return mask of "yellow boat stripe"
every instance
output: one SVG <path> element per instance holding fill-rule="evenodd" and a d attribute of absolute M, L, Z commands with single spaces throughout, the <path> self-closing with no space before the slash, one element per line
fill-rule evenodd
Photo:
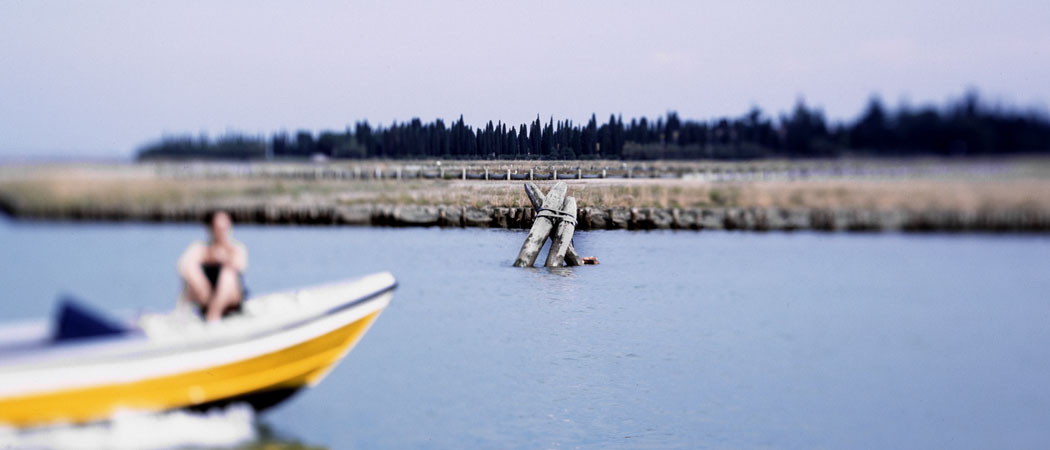
<path fill-rule="evenodd" d="M 104 419 L 120 409 L 155 411 L 183 407 L 280 387 L 295 387 L 314 382 L 331 368 L 360 338 L 379 314 L 377 310 L 345 326 L 312 339 L 274 352 L 223 365 L 137 381 L 25 395 L 0 399 L 0 422 L 18 426 L 26 426 L 60 422 L 83 422 Z"/>
<path fill-rule="evenodd" d="M 45 366 L 7 373 L 0 372 L 0 398 L 15 397 L 34 392 L 41 393 L 119 383 L 128 383 L 170 375 L 176 375 L 199 369 L 206 369 L 270 353 L 312 339 L 376 311 L 382 310 L 389 302 L 391 294 L 387 291 L 374 300 L 315 319 L 303 325 L 253 339 L 242 338 L 227 345 L 215 345 L 199 350 L 168 348 L 155 356 L 139 357 L 125 355 L 119 358 L 115 355 L 101 360 L 62 364 L 61 360 L 56 359 L 53 366 Z M 236 337 L 236 333 L 230 333 L 229 341 Z M 205 336 L 206 340 L 222 336 Z M 233 327 L 228 329 L 219 331 L 236 331 Z"/>

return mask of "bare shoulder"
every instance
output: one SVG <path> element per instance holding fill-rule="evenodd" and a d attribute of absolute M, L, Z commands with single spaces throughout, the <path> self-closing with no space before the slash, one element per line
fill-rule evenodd
<path fill-rule="evenodd" d="M 202 257 L 207 248 L 207 244 L 202 241 L 195 241 L 190 244 L 187 247 L 183 252 L 182 255 L 183 258 L 188 257 Z"/>
<path fill-rule="evenodd" d="M 180 256 L 177 262 L 177 268 L 181 271 L 187 270 L 187 268 L 193 265 L 199 264 L 204 260 L 206 252 L 206 244 L 200 241 L 195 241 L 186 248 Z"/>

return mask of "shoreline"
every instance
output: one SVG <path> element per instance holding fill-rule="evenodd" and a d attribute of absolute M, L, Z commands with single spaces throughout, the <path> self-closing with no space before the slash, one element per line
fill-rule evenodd
<path fill-rule="evenodd" d="M 562 179 L 560 169 L 570 168 L 569 190 L 578 203 L 579 230 L 621 229 L 736 230 L 770 231 L 791 230 L 890 232 L 1050 232 L 1050 159 L 1006 159 L 997 161 L 979 160 L 910 161 L 824 160 L 780 162 L 658 162 L 648 166 L 646 177 L 616 178 L 612 169 L 603 169 L 607 178 L 586 179 L 589 161 L 561 162 L 559 167 L 512 161 L 477 173 L 501 173 L 504 179 L 473 179 L 465 164 L 454 169 L 458 176 L 452 179 L 440 175 L 453 164 L 439 165 L 437 179 L 424 179 L 429 170 L 421 161 L 414 166 L 379 167 L 377 162 L 322 164 L 196 163 L 184 164 L 0 165 L 0 211 L 16 220 L 132 222 L 198 222 L 208 210 L 225 209 L 240 223 L 317 225 L 478 227 L 524 229 L 531 227 L 533 210 L 514 174 L 530 174 L 529 178 L 548 170 L 552 179 Z M 642 171 L 628 168 L 632 177 Z"/>
<path fill-rule="evenodd" d="M 1050 214 L 1028 211 L 982 211 L 967 213 L 952 210 L 906 211 L 807 208 L 801 209 L 738 207 L 714 208 L 606 208 L 578 207 L 578 230 L 654 230 L 661 229 L 684 230 L 798 231 L 853 232 L 974 232 L 1041 233 L 1050 232 Z M 15 220 L 35 220 L 65 222 L 199 223 L 209 210 L 226 209 L 237 223 L 267 225 L 418 227 L 529 229 L 534 220 L 532 207 L 498 207 L 386 205 L 211 204 L 168 206 L 158 208 L 125 206 L 78 206 L 50 209 L 18 209 L 0 201 L 0 211 Z"/>

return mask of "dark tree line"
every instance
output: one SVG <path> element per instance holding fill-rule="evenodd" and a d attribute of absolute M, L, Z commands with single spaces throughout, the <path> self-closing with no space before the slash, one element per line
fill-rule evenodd
<path fill-rule="evenodd" d="M 707 121 L 683 120 L 674 111 L 652 122 L 644 117 L 625 123 L 621 117 L 611 116 L 601 124 L 594 114 L 585 124 L 541 119 L 517 127 L 491 121 L 478 129 L 465 124 L 462 116 L 450 125 L 439 119 L 425 124 L 418 119 L 382 127 L 360 122 L 340 132 L 327 130 L 318 134 L 302 130 L 293 135 L 282 132 L 266 138 L 232 135 L 213 140 L 203 137 L 165 137 L 138 150 L 138 159 L 268 159 L 325 157 L 354 159 L 369 158 L 404 159 L 432 158 L 455 159 L 526 159 L 541 160 L 592 159 L 742 159 L 772 157 L 831 157 L 845 155 L 894 156 L 944 155 L 948 156 L 1050 153 L 1050 122 L 1042 113 L 987 107 L 972 93 L 942 109 L 931 107 L 887 110 L 878 98 L 873 99 L 859 118 L 851 122 L 831 124 L 824 118 L 823 113 L 800 102 L 791 113 L 774 120 L 756 108 L 744 116 Z"/>
<path fill-rule="evenodd" d="M 181 136 L 165 137 L 158 141 L 147 145 L 138 150 L 137 156 L 139 160 L 160 159 L 233 159 L 237 160 L 264 159 L 268 157 L 265 139 L 234 134 L 212 140 L 204 135 L 195 138 L 189 135 Z"/>

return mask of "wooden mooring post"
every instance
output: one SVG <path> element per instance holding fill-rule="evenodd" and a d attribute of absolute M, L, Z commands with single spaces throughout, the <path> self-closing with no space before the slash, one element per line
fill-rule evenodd
<path fill-rule="evenodd" d="M 597 264 L 596 258 L 580 258 L 571 244 L 576 224 L 576 201 L 572 196 L 566 197 L 567 184 L 559 182 L 545 195 L 533 182 L 525 183 L 526 193 L 537 212 L 535 220 L 514 264 L 517 267 L 532 267 L 547 237 L 552 238 L 552 245 L 545 263 L 546 267 L 558 267 L 565 263 L 570 265 Z"/>
<path fill-rule="evenodd" d="M 573 196 L 566 197 L 561 210 L 561 215 L 555 228 L 551 235 L 552 242 L 545 265 L 547 267 L 561 267 L 564 261 L 573 236 L 576 224 L 576 202 Z"/>
<path fill-rule="evenodd" d="M 525 191 L 533 207 L 534 211 L 540 211 L 544 202 L 546 197 L 535 183 L 531 182 L 525 183 Z M 570 266 L 575 266 L 584 265 L 585 263 L 575 250 L 570 238 L 564 257 L 565 263 Z M 571 210 L 571 214 L 574 220 L 576 216 L 575 201 L 573 198 L 573 204 Z M 567 211 L 571 208 L 565 208 Z"/>

